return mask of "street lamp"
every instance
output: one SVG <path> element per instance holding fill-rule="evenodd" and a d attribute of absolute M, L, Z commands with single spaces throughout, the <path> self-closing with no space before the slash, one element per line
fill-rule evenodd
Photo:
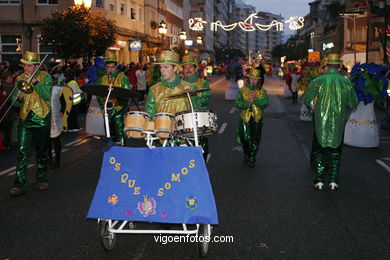
<path fill-rule="evenodd" d="M 92 0 L 74 0 L 74 4 L 79 7 L 83 6 L 87 9 L 90 9 L 92 4 Z"/>
<path fill-rule="evenodd" d="M 161 33 L 162 41 L 162 50 L 164 46 L 164 40 L 165 36 L 167 33 L 167 25 L 163 20 L 160 22 L 160 26 L 158 27 L 158 31 L 160 35 Z"/>
<path fill-rule="evenodd" d="M 185 41 L 187 38 L 186 32 L 183 30 L 182 30 L 179 36 L 180 40 L 181 40 Z"/>
<path fill-rule="evenodd" d="M 197 44 L 201 45 L 203 42 L 203 41 L 201 36 L 197 36 L 196 40 Z"/>

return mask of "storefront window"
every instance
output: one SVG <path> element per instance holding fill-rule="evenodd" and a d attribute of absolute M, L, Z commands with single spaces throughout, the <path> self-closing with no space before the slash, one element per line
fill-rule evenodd
<path fill-rule="evenodd" d="M 9 61 L 13 63 L 17 63 L 18 61 L 22 56 L 23 43 L 22 40 L 22 35 L 1 35 L 0 38 L 1 61 Z"/>

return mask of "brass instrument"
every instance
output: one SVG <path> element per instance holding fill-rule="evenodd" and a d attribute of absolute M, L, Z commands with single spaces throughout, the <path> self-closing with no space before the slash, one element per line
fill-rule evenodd
<path fill-rule="evenodd" d="M 39 65 L 29 78 L 26 80 L 24 80 L 18 81 L 16 85 L 18 89 L 24 93 L 29 94 L 30 94 L 33 92 L 34 88 L 33 89 L 34 85 L 31 82 L 34 77 L 36 73 L 47 57 L 49 55 L 46 55 L 42 61 L 41 61 Z"/>
<path fill-rule="evenodd" d="M 27 94 L 31 94 L 33 92 L 34 88 L 33 89 L 34 85 L 31 82 L 31 81 L 40 67 L 48 56 L 47 54 L 43 59 L 39 65 L 30 77 L 26 80 L 24 80 L 18 81 L 16 85 L 12 90 L 4 102 L 1 104 L 0 109 L 6 104 L 11 97 L 16 88 L 20 89 L 18 90 L 20 91 Z M 5 117 L 11 109 L 16 101 L 20 95 L 20 92 L 8 108 L 1 118 L 0 117 L 0 122 L 2 122 Z"/>

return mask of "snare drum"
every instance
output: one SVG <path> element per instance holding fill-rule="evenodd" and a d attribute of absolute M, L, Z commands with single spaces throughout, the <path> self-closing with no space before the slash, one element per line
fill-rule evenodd
<path fill-rule="evenodd" d="M 194 114 L 197 131 L 198 136 L 208 136 L 218 131 L 218 127 L 216 122 L 217 118 L 216 114 L 210 110 L 204 109 L 197 109 L 199 110 L 194 110 Z M 176 114 L 175 117 L 175 131 L 177 135 L 184 137 L 193 138 L 194 136 L 194 128 L 192 120 L 192 114 L 191 110 L 187 110 Z"/>
<path fill-rule="evenodd" d="M 150 118 L 149 114 L 145 112 L 137 111 L 131 111 L 126 114 L 125 119 L 125 125 L 124 132 L 125 130 L 127 136 L 133 138 L 144 138 L 145 134 L 143 133 L 145 121 L 149 120 Z"/>
<path fill-rule="evenodd" d="M 172 133 L 173 133 L 175 122 L 175 117 L 173 114 L 165 113 L 157 113 L 155 116 L 155 132 L 157 137 L 164 138 L 169 138 Z"/>

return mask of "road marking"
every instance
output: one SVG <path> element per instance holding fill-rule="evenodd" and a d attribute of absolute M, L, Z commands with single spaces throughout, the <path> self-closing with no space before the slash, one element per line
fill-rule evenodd
<path fill-rule="evenodd" d="M 78 139 L 69 143 L 65 144 L 65 146 L 70 146 L 76 143 L 81 141 L 83 139 Z"/>
<path fill-rule="evenodd" d="M 14 166 L 12 167 L 7 169 L 0 172 L 0 176 L 4 174 L 6 174 L 16 169 L 16 166 Z"/>
<path fill-rule="evenodd" d="M 390 167 L 388 166 L 382 161 L 378 159 L 377 158 L 376 162 L 389 172 L 390 172 Z"/>
<path fill-rule="evenodd" d="M 218 134 L 222 134 L 227 126 L 227 123 L 223 123 L 218 133 Z"/>
<path fill-rule="evenodd" d="M 389 139 L 390 137 L 389 137 L 388 137 L 383 136 L 378 138 L 382 139 Z"/>
<path fill-rule="evenodd" d="M 15 171 L 13 172 L 8 174 L 7 176 L 11 176 L 15 175 Z M 26 167 L 29 168 L 30 168 L 36 165 L 34 164 L 30 164 Z M 16 170 L 16 167 L 15 168 Z"/>
<path fill-rule="evenodd" d="M 208 163 L 211 157 L 211 153 L 210 152 L 207 156 L 206 161 L 206 163 Z"/>
<path fill-rule="evenodd" d="M 210 84 L 211 86 L 218 83 L 223 80 L 225 80 L 225 79 L 223 76 L 222 78 Z"/>
<path fill-rule="evenodd" d="M 236 108 L 234 106 L 230 111 L 229 113 L 232 114 L 235 112 Z"/>
<path fill-rule="evenodd" d="M 89 141 L 89 139 L 86 139 L 82 140 L 79 142 L 73 145 L 74 146 L 78 146 Z"/>

